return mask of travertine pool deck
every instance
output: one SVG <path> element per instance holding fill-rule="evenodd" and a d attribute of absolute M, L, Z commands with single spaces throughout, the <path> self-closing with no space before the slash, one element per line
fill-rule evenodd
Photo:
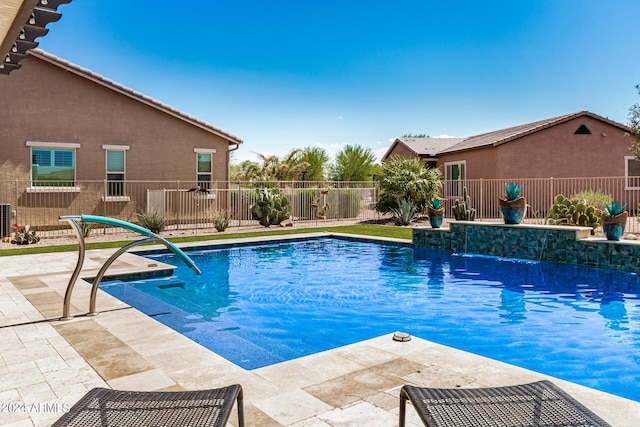
<path fill-rule="evenodd" d="M 95 317 L 79 316 L 67 321 L 53 320 L 61 317 L 64 292 L 77 258 L 76 252 L 0 257 L 0 426 L 48 426 L 92 387 L 138 390 L 189 390 L 219 387 L 239 382 L 244 389 L 246 426 L 294 426 L 298 427 L 343 426 L 398 426 L 398 391 L 403 384 L 437 387 L 476 387 L 518 384 L 547 378 L 554 382 L 615 427 L 640 426 L 640 403 L 605 393 L 417 338 L 407 342 L 394 342 L 390 334 L 333 350 L 250 371 L 244 370 L 138 311 L 100 291 L 97 306 L 102 313 Z M 127 252 L 108 271 L 120 273 L 162 269 L 162 265 Z M 114 250 L 88 251 L 81 277 L 91 277 Z M 79 279 L 72 302 L 72 313 L 80 314 L 88 311 L 89 283 Z M 408 426 L 422 426 L 416 414 L 408 408 Z M 236 425 L 235 412 L 230 423 Z"/>

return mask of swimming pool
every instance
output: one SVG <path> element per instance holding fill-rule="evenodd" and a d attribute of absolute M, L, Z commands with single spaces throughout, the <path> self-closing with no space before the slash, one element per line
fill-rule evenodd
<path fill-rule="evenodd" d="M 637 274 L 564 265 L 459 254 L 397 244 L 329 238 L 191 251 L 187 252 L 205 273 L 198 277 L 171 255 L 146 255 L 153 259 L 178 266 L 174 276 L 140 281 L 107 283 L 101 288 L 244 368 L 253 369 L 401 330 L 419 337 L 640 401 L 640 280 Z"/>

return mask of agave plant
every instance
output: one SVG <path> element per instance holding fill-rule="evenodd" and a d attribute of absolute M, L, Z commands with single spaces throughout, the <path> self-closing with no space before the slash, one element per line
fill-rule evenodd
<path fill-rule="evenodd" d="M 522 186 L 514 182 L 510 182 L 505 184 L 505 200 L 509 201 L 513 201 L 518 199 L 521 195 L 522 190 Z"/>
<path fill-rule="evenodd" d="M 613 201 L 611 204 L 605 205 L 605 210 L 608 216 L 614 217 L 615 216 L 622 214 L 626 209 L 626 204 L 625 204 L 621 206 L 620 205 L 617 201 Z"/>
<path fill-rule="evenodd" d="M 438 210 L 442 208 L 443 207 L 443 203 L 441 199 L 437 198 L 433 198 L 428 202 L 428 206 L 432 209 L 434 210 Z"/>
<path fill-rule="evenodd" d="M 405 226 L 411 223 L 415 218 L 417 213 L 417 209 L 415 204 L 411 200 L 403 199 L 399 201 L 397 208 L 392 209 L 392 214 L 397 225 Z"/>

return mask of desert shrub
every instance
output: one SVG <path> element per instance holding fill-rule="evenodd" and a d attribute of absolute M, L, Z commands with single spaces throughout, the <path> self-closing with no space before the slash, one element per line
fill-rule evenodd
<path fill-rule="evenodd" d="M 87 238 L 90 234 L 92 230 L 92 226 L 91 223 L 84 222 L 80 222 L 79 224 L 81 233 L 84 238 Z"/>
<path fill-rule="evenodd" d="M 583 204 L 590 206 L 592 206 L 600 211 L 604 210 L 606 205 L 611 205 L 613 198 L 611 194 L 606 194 L 601 190 L 599 189 L 595 191 L 591 190 L 585 190 L 575 194 L 569 197 L 569 199 L 576 199 L 582 201 Z"/>
<path fill-rule="evenodd" d="M 392 209 L 391 213 L 396 224 L 397 225 L 405 226 L 408 225 L 415 220 L 417 212 L 415 204 L 409 200 L 403 199 L 398 202 L 397 208 Z"/>
<path fill-rule="evenodd" d="M 230 212 L 226 210 L 219 211 L 215 211 L 212 215 L 212 220 L 215 228 L 218 232 L 222 232 L 226 230 L 230 223 L 232 216 Z"/>
<path fill-rule="evenodd" d="M 154 233 L 158 233 L 164 230 L 166 224 L 164 215 L 155 210 L 148 210 L 143 212 L 136 214 L 139 224 Z"/>

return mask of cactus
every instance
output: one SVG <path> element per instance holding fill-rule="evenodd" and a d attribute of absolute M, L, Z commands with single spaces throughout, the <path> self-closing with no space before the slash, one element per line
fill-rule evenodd
<path fill-rule="evenodd" d="M 595 230 L 600 224 L 600 212 L 594 207 L 586 204 L 582 201 L 577 199 L 570 199 L 559 193 L 555 198 L 555 202 L 548 214 L 547 223 L 553 225 L 562 225 L 583 226 L 592 228 L 591 234 L 595 234 Z"/>
<path fill-rule="evenodd" d="M 263 226 L 268 227 L 271 225 L 278 225 L 283 221 L 290 218 L 292 209 L 291 205 L 286 197 L 281 195 L 277 189 L 261 188 L 257 188 L 258 199 L 251 208 L 251 212 L 253 219 L 257 220 Z"/>
<path fill-rule="evenodd" d="M 522 186 L 521 186 L 514 182 L 510 182 L 505 184 L 505 200 L 508 201 L 512 201 L 516 200 L 521 197 Z"/>
<path fill-rule="evenodd" d="M 475 219 L 476 210 L 473 208 L 471 208 L 471 203 L 470 198 L 468 195 L 466 185 L 463 189 L 463 201 L 456 199 L 453 208 L 453 213 L 456 220 L 474 221 Z"/>

